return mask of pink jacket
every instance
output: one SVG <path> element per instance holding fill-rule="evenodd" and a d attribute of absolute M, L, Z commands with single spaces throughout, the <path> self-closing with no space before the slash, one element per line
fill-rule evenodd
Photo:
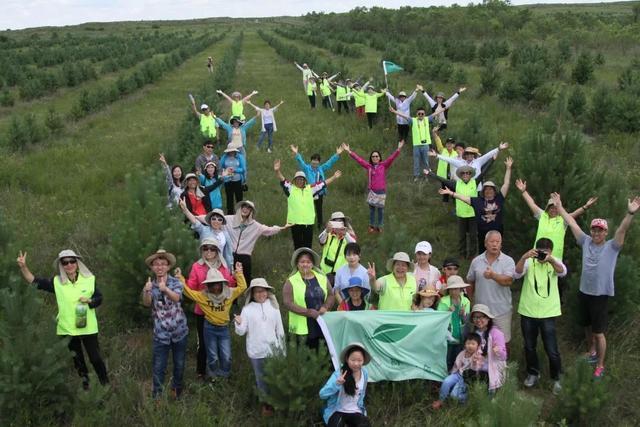
<path fill-rule="evenodd" d="M 488 367 L 489 385 L 489 390 L 495 390 L 502 386 L 504 382 L 504 376 L 507 364 L 506 362 L 507 354 L 505 340 L 503 332 L 495 326 L 489 332 L 487 346 Z M 493 351 L 494 346 L 498 346 L 498 354 L 496 355 Z"/>
<path fill-rule="evenodd" d="M 205 289 L 206 285 L 202 284 L 202 283 L 206 278 L 209 267 L 205 264 L 201 264 L 197 261 L 192 265 L 187 282 L 187 286 L 191 289 L 199 291 Z M 222 265 L 217 269 L 229 283 L 229 287 L 236 287 L 236 281 L 227 268 Z M 197 315 L 204 315 L 198 304 L 195 304 L 194 313 Z"/>
<path fill-rule="evenodd" d="M 377 165 L 373 165 L 359 156 L 352 150 L 349 154 L 352 158 L 364 168 L 368 170 L 368 189 L 375 191 L 386 191 L 386 172 L 391 166 L 394 161 L 400 154 L 400 149 L 397 149 L 386 159 L 382 161 Z"/>

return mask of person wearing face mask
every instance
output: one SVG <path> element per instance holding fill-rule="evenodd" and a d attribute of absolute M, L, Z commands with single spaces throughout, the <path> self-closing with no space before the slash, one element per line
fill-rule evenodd
<path fill-rule="evenodd" d="M 279 159 L 274 162 L 274 170 L 280 182 L 287 200 L 287 224 L 291 224 L 292 235 L 294 250 L 303 247 L 311 247 L 313 239 L 313 226 L 315 222 L 314 196 L 323 189 L 341 176 L 341 171 L 336 171 L 330 178 L 312 185 L 308 185 L 305 173 L 301 171 L 296 172 L 292 181 L 287 181 L 281 171 L 281 163 Z"/>
<path fill-rule="evenodd" d="M 252 280 L 246 292 L 245 304 L 240 315 L 234 316 L 235 334 L 242 336 L 246 335 L 246 351 L 252 366 L 256 379 L 256 385 L 262 399 L 267 395 L 268 389 L 264 379 L 264 365 L 267 359 L 277 354 L 283 354 L 285 350 L 285 339 L 282 319 L 274 288 L 270 286 L 264 278 L 257 278 Z M 273 414 L 273 407 L 263 402 L 262 407 L 262 416 L 269 416 Z"/>
<path fill-rule="evenodd" d="M 289 146 L 301 170 L 305 173 L 307 181 L 311 185 L 321 182 L 325 180 L 325 175 L 335 164 L 339 159 L 344 149 L 340 146 L 336 148 L 336 153 L 329 158 L 326 162 L 322 163 L 320 154 L 316 153 L 311 156 L 309 164 L 305 162 L 302 156 L 299 152 L 298 147 L 294 145 Z M 324 188 L 314 196 L 314 207 L 316 215 L 316 220 L 318 228 L 324 227 L 323 212 L 323 199 L 327 192 L 326 188 Z"/>
<path fill-rule="evenodd" d="M 601 378 L 604 374 L 604 365 L 606 350 L 607 308 L 608 299 L 614 296 L 614 276 L 617 259 L 624 243 L 626 234 L 631 224 L 633 217 L 640 207 L 640 196 L 628 200 L 626 214 L 616 231 L 613 239 L 607 240 L 608 224 L 606 220 L 601 218 L 596 218 L 591 221 L 590 234 L 584 233 L 574 219 L 564 208 L 559 193 L 553 193 L 550 198 L 568 225 L 582 250 L 582 265 L 580 282 L 579 297 L 580 320 L 585 329 L 587 345 L 590 347 L 586 357 L 590 363 L 594 363 L 596 367 L 593 374 L 595 378 Z"/>
<path fill-rule="evenodd" d="M 373 290 L 379 294 L 378 310 L 409 311 L 412 309 L 413 297 L 417 292 L 417 287 L 415 278 L 411 272 L 415 266 L 409 257 L 405 252 L 396 252 L 392 258 L 387 261 L 386 268 L 390 273 L 381 277 L 376 280 L 376 272 L 375 263 L 369 263 L 367 271 Z"/>
<path fill-rule="evenodd" d="M 22 275 L 27 282 L 36 285 L 38 289 L 48 292 L 54 293 L 58 310 L 56 332 L 59 337 L 69 338 L 68 349 L 74 353 L 73 359 L 75 367 L 82 380 L 82 385 L 85 390 L 89 388 L 89 378 L 82 348 L 83 346 L 96 373 L 101 384 L 105 385 L 109 383 L 106 366 L 100 354 L 98 342 L 98 325 L 95 309 L 101 305 L 103 298 L 101 293 L 95 285 L 95 277 L 82 261 L 82 257 L 78 256 L 73 250 L 66 249 L 60 252 L 54 263 L 56 274 L 52 279 L 33 276 L 27 265 L 27 253 L 20 251 L 17 259 L 17 263 Z"/>
<path fill-rule="evenodd" d="M 288 311 L 289 323 L 289 331 L 295 338 L 296 344 L 300 345 L 303 341 L 309 349 L 318 349 L 320 342 L 324 337 L 317 320 L 319 316 L 330 310 L 334 305 L 335 300 L 331 285 L 324 274 L 317 268 L 320 261 L 318 255 L 309 248 L 303 247 L 294 251 L 291 260 L 292 273 L 284 283 L 282 292 L 284 306 Z"/>
<path fill-rule="evenodd" d="M 552 255 L 553 243 L 549 238 L 541 238 L 535 243 L 535 248 L 526 252 L 520 259 L 515 267 L 514 279 L 524 278 L 519 304 L 518 311 L 521 317 L 520 322 L 523 335 L 527 376 L 524 382 L 525 387 L 529 388 L 534 386 L 540 378 L 540 368 L 536 350 L 538 333 L 540 333 L 544 347 L 549 360 L 550 378 L 553 382 L 553 394 L 559 394 L 561 389 L 560 376 L 562 372 L 560 355 L 557 342 L 555 320 L 561 313 L 560 297 L 557 278 L 566 276 L 567 270 L 561 260 L 557 259 Z"/>

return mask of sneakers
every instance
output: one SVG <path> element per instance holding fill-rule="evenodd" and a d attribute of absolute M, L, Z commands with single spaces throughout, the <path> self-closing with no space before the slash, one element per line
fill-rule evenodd
<path fill-rule="evenodd" d="M 267 151 L 268 153 L 272 153 L 272 152 L 271 148 L 268 148 Z"/>
<path fill-rule="evenodd" d="M 534 386 L 538 383 L 539 377 L 539 375 L 535 375 L 529 374 L 524 381 L 524 386 L 528 388 L 530 388 Z"/>
<path fill-rule="evenodd" d="M 552 389 L 552 394 L 556 396 L 559 395 L 562 389 L 562 387 L 560 381 L 554 381 Z"/>
<path fill-rule="evenodd" d="M 587 353 L 584 357 L 586 361 L 590 364 L 595 365 L 598 361 L 598 357 L 596 352 L 591 352 L 593 353 Z"/>
<path fill-rule="evenodd" d="M 375 227 L 376 233 L 382 233 L 383 231 L 382 227 Z"/>
<path fill-rule="evenodd" d="M 376 227 L 370 225 L 368 228 L 368 233 L 371 234 L 375 233 L 376 231 Z"/>
<path fill-rule="evenodd" d="M 594 370 L 593 377 L 595 379 L 600 379 L 604 377 L 605 373 L 605 369 L 603 366 L 599 366 Z"/>

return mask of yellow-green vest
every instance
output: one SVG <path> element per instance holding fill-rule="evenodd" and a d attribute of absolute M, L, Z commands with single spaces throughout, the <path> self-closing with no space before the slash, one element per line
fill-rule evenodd
<path fill-rule="evenodd" d="M 361 88 L 360 90 L 353 90 L 354 104 L 356 108 L 361 107 L 365 105 L 365 96 L 364 92 Z"/>
<path fill-rule="evenodd" d="M 420 146 L 424 145 L 431 144 L 431 137 L 429 127 L 429 123 L 427 119 L 420 120 L 416 117 L 414 117 L 411 122 L 412 134 L 412 140 L 413 146 Z M 422 141 L 426 141 L 426 143 L 422 145 Z"/>
<path fill-rule="evenodd" d="M 74 336 L 95 334 L 98 333 L 98 328 L 95 310 L 87 306 L 87 316 L 86 326 L 82 328 L 76 328 L 76 306 L 78 305 L 80 297 L 91 298 L 95 290 L 95 276 L 85 277 L 79 274 L 75 283 L 69 282 L 63 285 L 60 280 L 59 276 L 56 275 L 53 282 L 58 309 L 57 322 L 57 335 L 67 335 Z"/>
<path fill-rule="evenodd" d="M 553 218 L 550 218 L 547 212 L 543 211 L 541 214 L 538 225 L 537 232 L 534 244 L 541 238 L 549 238 L 553 243 L 553 248 L 552 255 L 557 259 L 562 260 L 563 258 L 565 233 L 566 233 L 566 227 L 563 218 L 559 215 Z"/>
<path fill-rule="evenodd" d="M 315 82 L 309 82 L 307 85 L 307 95 L 309 96 L 313 96 L 315 93 L 317 86 Z"/>
<path fill-rule="evenodd" d="M 471 179 L 466 183 L 461 179 L 457 179 L 456 184 L 455 193 L 469 197 L 477 197 L 477 185 L 475 179 Z M 475 216 L 475 212 L 471 206 L 460 200 L 456 199 L 456 213 L 457 217 L 464 218 L 470 218 Z"/>
<path fill-rule="evenodd" d="M 211 138 L 215 138 L 217 133 L 215 124 L 216 124 L 214 117 L 210 115 L 200 114 L 200 129 L 202 134 L 207 137 Z"/>
<path fill-rule="evenodd" d="M 330 96 L 331 92 L 330 85 L 328 81 L 324 79 L 320 85 L 321 91 L 323 97 Z"/>
<path fill-rule="evenodd" d="M 289 189 L 287 219 L 287 223 L 298 225 L 313 225 L 315 222 L 315 214 L 313 194 L 311 186 L 307 184 L 303 189 L 299 188 L 292 183 Z"/>
<path fill-rule="evenodd" d="M 384 291 L 379 298 L 379 310 L 407 311 L 411 310 L 413 296 L 417 291 L 417 286 L 415 277 L 413 274 L 407 273 L 406 278 L 406 282 L 404 286 L 402 286 L 398 283 L 393 274 L 384 275 L 385 283 L 385 287 Z"/>
<path fill-rule="evenodd" d="M 336 272 L 340 267 L 346 264 L 346 260 L 344 250 L 347 243 L 346 236 L 341 239 L 330 233 L 323 247 L 322 258 L 320 268 L 326 274 Z M 333 263 L 333 265 L 329 265 L 329 263 Z"/>
<path fill-rule="evenodd" d="M 233 100 L 231 103 L 232 118 L 233 116 L 240 117 L 243 121 L 245 120 L 245 116 L 243 112 L 244 109 L 242 100 L 238 101 Z"/>
<path fill-rule="evenodd" d="M 437 175 L 444 178 L 448 178 L 447 173 L 449 164 L 443 160 L 439 160 L 438 162 L 437 171 Z M 458 153 L 454 150 L 450 153 L 445 149 L 444 148 L 440 154 L 441 155 L 445 157 L 452 158 L 453 158 L 457 157 Z"/>
<path fill-rule="evenodd" d="M 302 278 L 300 272 L 298 272 L 288 278 L 288 279 L 292 286 L 293 294 L 293 302 L 298 306 L 306 308 L 305 294 L 306 292 L 306 284 Z M 298 314 L 291 311 L 289 311 L 289 332 L 298 335 L 308 335 L 307 317 Z M 325 301 L 328 292 L 327 283 L 327 277 L 314 271 L 314 274 L 325 296 Z"/>
<path fill-rule="evenodd" d="M 378 106 L 378 102 L 379 94 L 375 94 L 371 95 L 367 93 L 364 96 L 365 113 L 377 113 Z"/>
<path fill-rule="evenodd" d="M 346 101 L 348 98 L 348 88 L 344 86 L 337 86 L 336 89 L 336 100 L 339 101 Z"/>
<path fill-rule="evenodd" d="M 527 272 L 524 278 L 519 304 L 518 313 L 525 316 L 540 319 L 561 316 L 561 307 L 558 286 L 558 277 L 551 263 L 547 262 L 541 263 L 534 259 L 529 259 L 525 262 L 529 263 Z"/>

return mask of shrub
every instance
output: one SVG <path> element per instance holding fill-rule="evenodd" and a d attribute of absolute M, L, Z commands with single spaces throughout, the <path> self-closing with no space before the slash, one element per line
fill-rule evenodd
<path fill-rule="evenodd" d="M 593 60 L 591 56 L 587 52 L 581 53 L 576 62 L 572 71 L 572 77 L 573 81 L 577 83 L 582 85 L 590 81 L 593 77 L 594 69 Z"/>
<path fill-rule="evenodd" d="M 571 92 L 567 101 L 567 109 L 575 119 L 579 119 L 586 112 L 587 100 L 583 90 L 580 86 L 575 86 Z"/>
<path fill-rule="evenodd" d="M 47 115 L 45 119 L 45 125 L 49 131 L 53 134 L 57 134 L 64 128 L 64 124 L 62 116 L 58 113 L 57 113 L 53 107 L 50 107 L 48 111 Z"/>
<path fill-rule="evenodd" d="M 494 93 L 498 87 L 500 78 L 499 73 L 498 67 L 494 61 L 489 61 L 486 65 L 481 72 L 480 76 L 481 82 L 481 91 L 482 93 L 490 95 Z"/>
<path fill-rule="evenodd" d="M 21 151 L 25 149 L 28 140 L 27 137 L 27 133 L 22 124 L 21 120 L 16 116 L 12 116 L 7 133 L 7 141 L 10 148 L 15 151 Z"/>
<path fill-rule="evenodd" d="M 0 94 L 0 106 L 6 107 L 10 107 L 14 105 L 15 104 L 15 100 L 13 95 L 8 89 L 4 89 Z"/>
<path fill-rule="evenodd" d="M 522 95 L 523 89 L 520 85 L 519 81 L 516 77 L 512 75 L 508 75 L 502 82 L 499 90 L 498 95 L 501 100 L 509 101 L 513 101 L 519 99 Z"/>
<path fill-rule="evenodd" d="M 607 404 L 610 395 L 609 386 L 609 378 L 606 377 L 600 380 L 594 380 L 592 376 L 592 367 L 584 360 L 578 360 L 576 364 L 570 367 L 565 373 L 563 377 L 563 388 L 558 400 L 558 404 L 553 416 L 559 421 L 563 421 L 571 425 L 586 425 L 595 424 L 596 417 L 601 414 L 602 410 Z"/>

